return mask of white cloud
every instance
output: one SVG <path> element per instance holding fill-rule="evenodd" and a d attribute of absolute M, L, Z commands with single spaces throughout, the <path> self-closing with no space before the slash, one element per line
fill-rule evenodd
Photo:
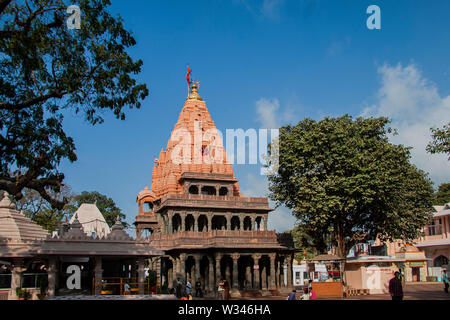
<path fill-rule="evenodd" d="M 445 155 L 431 155 L 426 152 L 426 146 L 431 139 L 430 127 L 441 127 L 450 120 L 450 96 L 441 97 L 435 84 L 424 78 L 416 66 L 412 64 L 405 67 L 400 64 L 396 66 L 384 65 L 377 70 L 381 75 L 381 87 L 378 92 L 376 102 L 372 105 L 365 108 L 361 115 L 365 117 L 372 116 L 386 116 L 392 120 L 392 127 L 397 128 L 399 135 L 390 137 L 393 143 L 414 147 L 411 151 L 413 163 L 428 173 L 437 186 L 442 183 L 450 181 L 450 163 Z"/>
<path fill-rule="evenodd" d="M 296 112 L 297 106 L 295 109 L 291 108 L 284 108 L 280 109 L 280 104 L 278 99 L 268 99 L 263 97 L 256 101 L 256 110 L 257 116 L 256 118 L 259 123 L 261 128 L 269 128 L 267 129 L 279 128 L 284 125 L 289 124 L 296 121 L 299 117 Z"/>

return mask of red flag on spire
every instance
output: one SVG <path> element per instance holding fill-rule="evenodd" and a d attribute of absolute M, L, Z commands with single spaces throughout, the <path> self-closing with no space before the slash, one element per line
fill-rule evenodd
<path fill-rule="evenodd" d="M 188 70 L 187 73 L 186 78 L 188 83 L 188 87 L 190 87 L 190 82 L 191 82 L 190 78 L 190 74 L 192 70 L 190 68 L 189 70 L 189 65 L 187 65 Z"/>

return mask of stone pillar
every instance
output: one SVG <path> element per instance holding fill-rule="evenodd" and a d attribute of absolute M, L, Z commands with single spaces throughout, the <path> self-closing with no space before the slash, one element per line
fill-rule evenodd
<path fill-rule="evenodd" d="M 14 259 L 13 262 L 11 278 L 11 295 L 14 300 L 18 300 L 19 299 L 17 295 L 16 294 L 16 288 L 20 288 L 21 286 L 21 274 L 26 269 L 22 267 L 23 261 L 23 259 Z"/>
<path fill-rule="evenodd" d="M 145 277 L 145 262 L 144 258 L 140 257 L 137 261 L 138 273 L 138 281 L 139 285 L 138 286 L 139 290 L 139 294 L 143 295 L 145 286 L 144 287 Z"/>
<path fill-rule="evenodd" d="M 201 256 L 200 254 L 196 254 L 195 256 L 194 254 L 195 266 L 195 275 L 193 280 L 192 278 L 192 284 L 195 285 L 195 284 L 200 278 L 200 266 Z"/>
<path fill-rule="evenodd" d="M 252 278 L 250 262 L 248 259 L 246 259 L 247 261 L 245 269 L 245 281 L 246 279 L 245 289 L 251 289 L 252 287 Z"/>
<path fill-rule="evenodd" d="M 252 257 L 254 262 L 254 266 L 253 270 L 254 276 L 253 289 L 260 290 L 260 278 L 259 261 L 260 257 L 261 259 L 261 254 L 253 254 Z M 258 266 L 257 269 L 255 269 L 255 266 Z"/>
<path fill-rule="evenodd" d="M 238 253 L 233 253 L 231 256 L 231 257 L 233 261 L 232 280 L 232 290 L 237 290 L 239 289 L 238 274 L 238 259 L 240 258 L 240 254 Z"/>
<path fill-rule="evenodd" d="M 181 231 L 185 231 L 185 225 L 186 213 L 182 213 L 184 214 L 180 214 L 181 222 Z"/>
<path fill-rule="evenodd" d="M 208 231 L 212 231 L 212 215 L 211 213 L 207 215 L 208 225 Z"/>
<path fill-rule="evenodd" d="M 172 234 L 174 233 L 173 230 L 173 214 L 171 213 L 169 214 L 168 215 L 168 234 Z"/>
<path fill-rule="evenodd" d="M 186 254 L 182 253 L 180 255 L 180 266 L 181 280 L 183 283 L 184 285 L 186 282 L 186 272 L 185 268 Z"/>
<path fill-rule="evenodd" d="M 263 263 L 261 271 L 262 285 L 262 290 L 267 290 L 267 262 L 264 258 L 264 262 L 266 263 Z"/>
<path fill-rule="evenodd" d="M 275 262 L 276 254 L 271 254 L 269 255 L 270 261 L 270 282 L 269 289 L 273 289 L 272 290 L 276 288 L 275 278 L 276 276 L 275 268 L 276 264 Z"/>
<path fill-rule="evenodd" d="M 208 288 L 208 292 L 211 296 L 215 290 L 216 282 L 215 284 L 214 273 L 214 261 L 212 257 L 208 256 L 209 265 L 208 272 L 209 272 L 208 277 L 208 281 L 209 283 Z"/>
<path fill-rule="evenodd" d="M 194 216 L 193 214 L 194 222 L 193 231 L 200 232 L 199 215 L 200 214 L 195 214 Z"/>
<path fill-rule="evenodd" d="M 53 297 L 56 293 L 56 289 L 58 274 L 58 270 L 57 257 L 50 257 L 48 261 L 48 272 L 47 270 L 48 276 L 48 295 Z"/>
<path fill-rule="evenodd" d="M 268 229 L 268 223 L 267 225 L 268 221 L 268 216 L 265 216 L 264 219 L 264 230 L 267 231 Z"/>
<path fill-rule="evenodd" d="M 215 257 L 216 267 L 216 272 L 215 283 L 218 284 L 221 279 L 222 275 L 221 274 L 220 261 L 221 263 L 222 254 L 220 253 L 216 253 Z"/>
<path fill-rule="evenodd" d="M 102 287 L 101 282 L 102 284 L 102 275 L 103 271 L 102 266 L 102 257 L 97 256 L 94 258 L 95 270 L 94 268 L 95 276 L 95 295 L 100 295 L 101 293 Z"/>
<path fill-rule="evenodd" d="M 293 286 L 293 271 L 292 260 L 292 256 L 290 255 L 288 256 L 287 257 L 287 286 L 288 288 L 292 288 Z"/>
<path fill-rule="evenodd" d="M 231 216 L 232 215 L 228 214 L 224 217 L 226 217 L 226 223 L 227 221 L 226 230 L 231 230 Z"/>

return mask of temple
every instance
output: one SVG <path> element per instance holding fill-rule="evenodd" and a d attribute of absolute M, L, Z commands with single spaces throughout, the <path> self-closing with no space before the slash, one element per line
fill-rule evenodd
<path fill-rule="evenodd" d="M 234 174 L 232 165 L 228 162 L 221 138 L 204 139 L 205 133 L 217 131 L 216 127 L 206 106 L 198 91 L 198 85 L 193 83 L 165 150 L 161 150 L 158 158 L 154 160 L 151 188 L 146 187 L 138 195 L 136 200 L 139 208 L 135 223 L 138 238 L 146 237 L 152 247 L 166 252 L 156 267 L 162 286 L 165 282 L 169 288 L 173 288 L 173 281 L 177 279 L 194 282 L 200 280 L 204 291 L 208 296 L 214 296 L 217 283 L 222 279 L 227 279 L 231 286 L 232 297 L 251 293 L 255 295 L 268 295 L 292 289 L 292 268 L 294 249 L 292 238 L 286 234 L 281 234 L 268 230 L 268 216 L 271 209 L 266 198 L 246 197 L 240 193 L 238 181 Z M 221 155 L 220 161 L 206 161 L 206 157 Z M 202 134 L 201 142 L 194 137 L 199 130 Z"/>

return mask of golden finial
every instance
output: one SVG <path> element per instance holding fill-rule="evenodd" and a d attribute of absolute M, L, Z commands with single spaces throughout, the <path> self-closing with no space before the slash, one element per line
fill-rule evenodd
<path fill-rule="evenodd" d="M 202 99 L 199 94 L 198 91 L 198 89 L 200 85 L 199 81 L 193 81 L 193 82 L 192 86 L 191 91 L 187 99 L 188 100 L 197 100 L 202 101 Z"/>

